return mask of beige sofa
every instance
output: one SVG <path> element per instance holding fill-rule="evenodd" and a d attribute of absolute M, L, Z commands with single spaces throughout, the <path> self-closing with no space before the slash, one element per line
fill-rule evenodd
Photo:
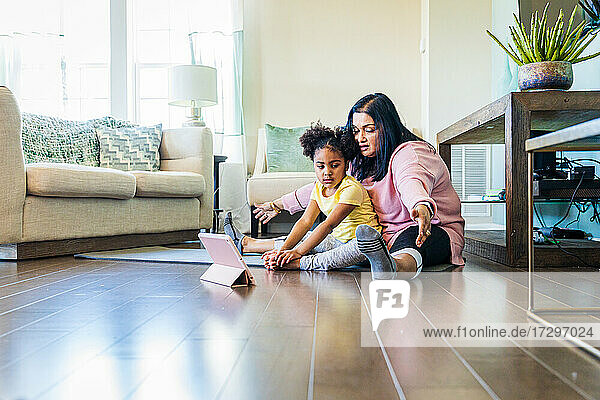
<path fill-rule="evenodd" d="M 0 87 L 0 213 L 3 222 L 0 226 L 0 258 L 26 258 L 147 245 L 171 243 L 194 239 L 199 229 L 209 229 L 212 225 L 213 193 L 213 167 L 212 138 L 210 131 L 197 128 L 181 129 L 174 131 L 164 130 L 160 150 L 160 172 L 125 172 L 111 169 L 65 164 L 25 164 L 21 141 L 21 115 L 16 100 L 7 88 Z"/>
<path fill-rule="evenodd" d="M 247 184 L 248 203 L 251 205 L 251 237 L 258 237 L 259 223 L 254 217 L 254 204 L 259 204 L 271 201 L 316 180 L 315 172 L 267 172 L 267 164 L 266 159 L 267 147 L 266 132 L 264 128 L 260 128 L 258 132 L 257 152 L 254 171 L 253 175 L 248 179 Z M 266 233 L 266 227 L 264 227 L 263 233 Z"/>

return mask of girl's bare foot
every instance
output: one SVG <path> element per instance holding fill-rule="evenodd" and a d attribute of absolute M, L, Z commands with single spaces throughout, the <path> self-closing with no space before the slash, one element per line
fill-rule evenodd
<path fill-rule="evenodd" d="M 299 270 L 300 268 L 300 259 L 296 259 L 287 263 L 280 267 L 277 267 L 277 269 L 286 270 Z"/>
<path fill-rule="evenodd" d="M 265 265 L 266 267 L 267 265 L 267 269 L 283 270 L 290 271 L 288 270 L 300 269 L 300 259 L 296 259 L 298 260 L 293 260 L 287 263 L 282 265 L 281 267 L 275 266 L 268 266 L 266 262 Z"/>

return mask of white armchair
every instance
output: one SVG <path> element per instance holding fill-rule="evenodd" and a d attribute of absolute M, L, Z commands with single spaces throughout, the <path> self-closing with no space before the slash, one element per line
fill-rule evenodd
<path fill-rule="evenodd" d="M 264 128 L 258 129 L 258 139 L 255 166 L 253 175 L 248 180 L 247 184 L 248 202 L 251 207 L 251 237 L 258 237 L 259 222 L 254 217 L 254 204 L 258 204 L 271 201 L 295 190 L 307 184 L 314 182 L 316 178 L 314 172 L 267 172 L 267 164 L 266 160 L 267 148 L 266 132 Z"/>

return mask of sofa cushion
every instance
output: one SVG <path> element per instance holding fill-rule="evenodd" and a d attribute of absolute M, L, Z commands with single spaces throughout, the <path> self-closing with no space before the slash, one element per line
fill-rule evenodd
<path fill-rule="evenodd" d="M 134 197 L 136 188 L 136 181 L 135 176 L 129 173 L 112 169 L 85 166 L 73 164 L 53 163 L 34 163 L 26 165 L 27 193 L 32 195 L 54 197 L 99 197 L 117 199 L 129 199 Z"/>
<path fill-rule="evenodd" d="M 136 197 L 181 197 L 186 198 L 199 197 L 204 193 L 206 186 L 205 181 L 203 176 L 199 174 L 190 172 L 159 171 L 155 172 L 141 171 L 133 171 L 130 173 L 136 177 Z"/>
<path fill-rule="evenodd" d="M 249 178 L 247 184 L 248 198 L 249 204 L 262 203 L 270 201 L 299 188 L 316 180 L 315 172 L 280 172 L 278 173 L 272 173 L 256 174 Z"/>
<path fill-rule="evenodd" d="M 96 132 L 98 137 L 100 149 L 100 167 L 118 169 L 124 171 L 140 170 L 147 171 L 155 171 L 159 170 L 160 164 L 160 158 L 159 151 L 162 133 L 162 124 L 145 127 L 140 126 L 110 129 L 104 128 L 99 128 Z"/>

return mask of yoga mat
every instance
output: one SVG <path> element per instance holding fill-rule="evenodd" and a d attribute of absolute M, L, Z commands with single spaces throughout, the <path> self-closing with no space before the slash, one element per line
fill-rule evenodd
<path fill-rule="evenodd" d="M 109 251 L 92 252 L 76 254 L 75 257 L 93 259 L 124 261 L 162 262 L 173 263 L 212 264 L 212 260 L 205 249 L 195 249 L 171 248 L 160 246 L 151 246 L 147 247 L 135 248 Z M 244 260 L 249 267 L 263 267 L 263 262 L 259 255 L 244 255 Z"/>
<path fill-rule="evenodd" d="M 170 248 L 161 246 L 150 246 L 146 247 L 108 251 L 92 252 L 76 254 L 75 257 L 82 258 L 107 260 L 124 261 L 161 262 L 174 263 L 212 264 L 212 260 L 205 249 Z M 249 267 L 264 267 L 263 262 L 259 255 L 244 255 L 244 260 Z M 431 266 L 423 269 L 424 272 L 450 271 L 456 267 L 449 264 L 441 264 L 443 265 Z M 369 267 L 357 266 L 345 268 L 343 270 L 361 271 L 366 272 L 370 270 Z"/>

